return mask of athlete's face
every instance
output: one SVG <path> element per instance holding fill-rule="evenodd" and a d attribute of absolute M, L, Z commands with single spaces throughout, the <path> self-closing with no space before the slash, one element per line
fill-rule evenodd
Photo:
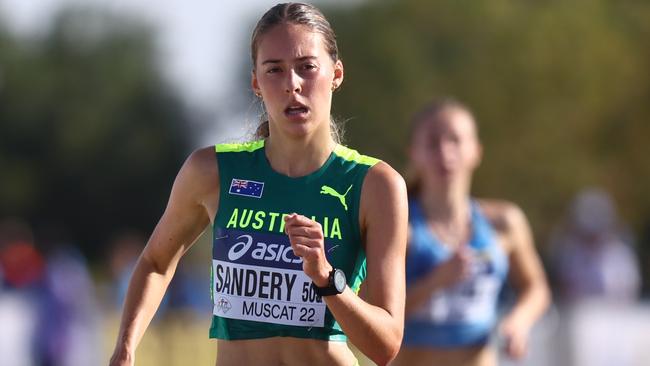
<path fill-rule="evenodd" d="M 481 147 L 477 136 L 476 125 L 471 115 L 462 109 L 454 108 L 448 108 L 441 111 L 437 115 L 422 123 L 415 132 L 412 141 L 410 156 L 415 168 L 422 174 L 433 180 L 450 183 L 460 178 L 470 179 L 473 171 L 479 165 L 481 158 Z"/>
<path fill-rule="evenodd" d="M 339 61 L 334 62 L 326 50 L 322 35 L 303 25 L 281 24 L 272 28 L 260 38 L 255 67 L 252 74 L 252 87 L 255 92 L 261 95 L 269 117 L 271 128 L 294 137 L 300 137 L 311 134 L 315 130 L 321 128 L 329 129 L 332 91 L 338 87 L 343 79 L 343 64 Z"/>

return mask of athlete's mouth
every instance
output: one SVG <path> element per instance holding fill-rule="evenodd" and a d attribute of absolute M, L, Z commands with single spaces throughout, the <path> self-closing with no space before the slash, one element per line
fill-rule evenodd
<path fill-rule="evenodd" d="M 309 108 L 301 103 L 295 102 L 285 108 L 285 114 L 289 116 L 297 116 L 305 114 L 309 112 Z"/>

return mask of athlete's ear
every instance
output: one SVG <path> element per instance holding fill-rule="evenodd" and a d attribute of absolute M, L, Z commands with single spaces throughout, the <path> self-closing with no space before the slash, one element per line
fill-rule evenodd
<path fill-rule="evenodd" d="M 255 70 L 252 70 L 251 75 L 251 87 L 253 92 L 256 96 L 261 97 L 261 90 L 260 90 L 258 81 L 256 75 Z"/>
<path fill-rule="evenodd" d="M 334 75 L 332 83 L 332 91 L 334 91 L 338 88 L 339 88 L 343 81 L 344 77 L 344 71 L 343 64 L 341 60 L 337 60 L 334 66 Z"/>
<path fill-rule="evenodd" d="M 481 164 L 483 156 L 483 146 L 481 142 L 477 140 L 476 145 L 476 150 L 475 167 L 477 167 Z"/>

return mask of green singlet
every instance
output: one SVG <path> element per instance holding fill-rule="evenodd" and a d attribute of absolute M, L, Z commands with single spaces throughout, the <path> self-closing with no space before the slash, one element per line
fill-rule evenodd
<path fill-rule="evenodd" d="M 346 337 L 321 298 L 314 293 L 310 279 L 302 270 L 302 259 L 294 255 L 287 236 L 284 232 L 284 216 L 295 212 L 321 223 L 327 258 L 331 265 L 345 271 L 350 289 L 357 292 L 366 275 L 366 256 L 361 244 L 359 221 L 359 208 L 362 185 L 368 169 L 380 161 L 338 144 L 321 168 L 307 176 L 292 178 L 278 173 L 272 169 L 265 155 L 264 140 L 240 144 L 216 144 L 216 151 L 221 187 L 213 234 L 212 295 L 214 304 L 210 337 L 229 340 L 266 338 L 280 336 L 339 341 L 345 341 Z"/>

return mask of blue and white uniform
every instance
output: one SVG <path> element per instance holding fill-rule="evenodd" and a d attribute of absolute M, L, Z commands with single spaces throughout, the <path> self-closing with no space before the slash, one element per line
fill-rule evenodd
<path fill-rule="evenodd" d="M 406 319 L 403 342 L 405 346 L 444 348 L 462 347 L 485 344 L 497 320 L 497 302 L 500 290 L 506 278 L 508 269 L 508 257 L 498 242 L 493 227 L 481 211 L 477 202 L 471 200 L 471 236 L 468 246 L 472 254 L 471 274 L 466 280 L 453 286 L 433 293 L 429 299 Z M 409 220 L 411 227 L 411 234 L 406 261 L 406 278 L 408 286 L 425 276 L 453 255 L 453 251 L 439 240 L 430 229 L 419 204 L 413 200 L 409 203 Z"/>

